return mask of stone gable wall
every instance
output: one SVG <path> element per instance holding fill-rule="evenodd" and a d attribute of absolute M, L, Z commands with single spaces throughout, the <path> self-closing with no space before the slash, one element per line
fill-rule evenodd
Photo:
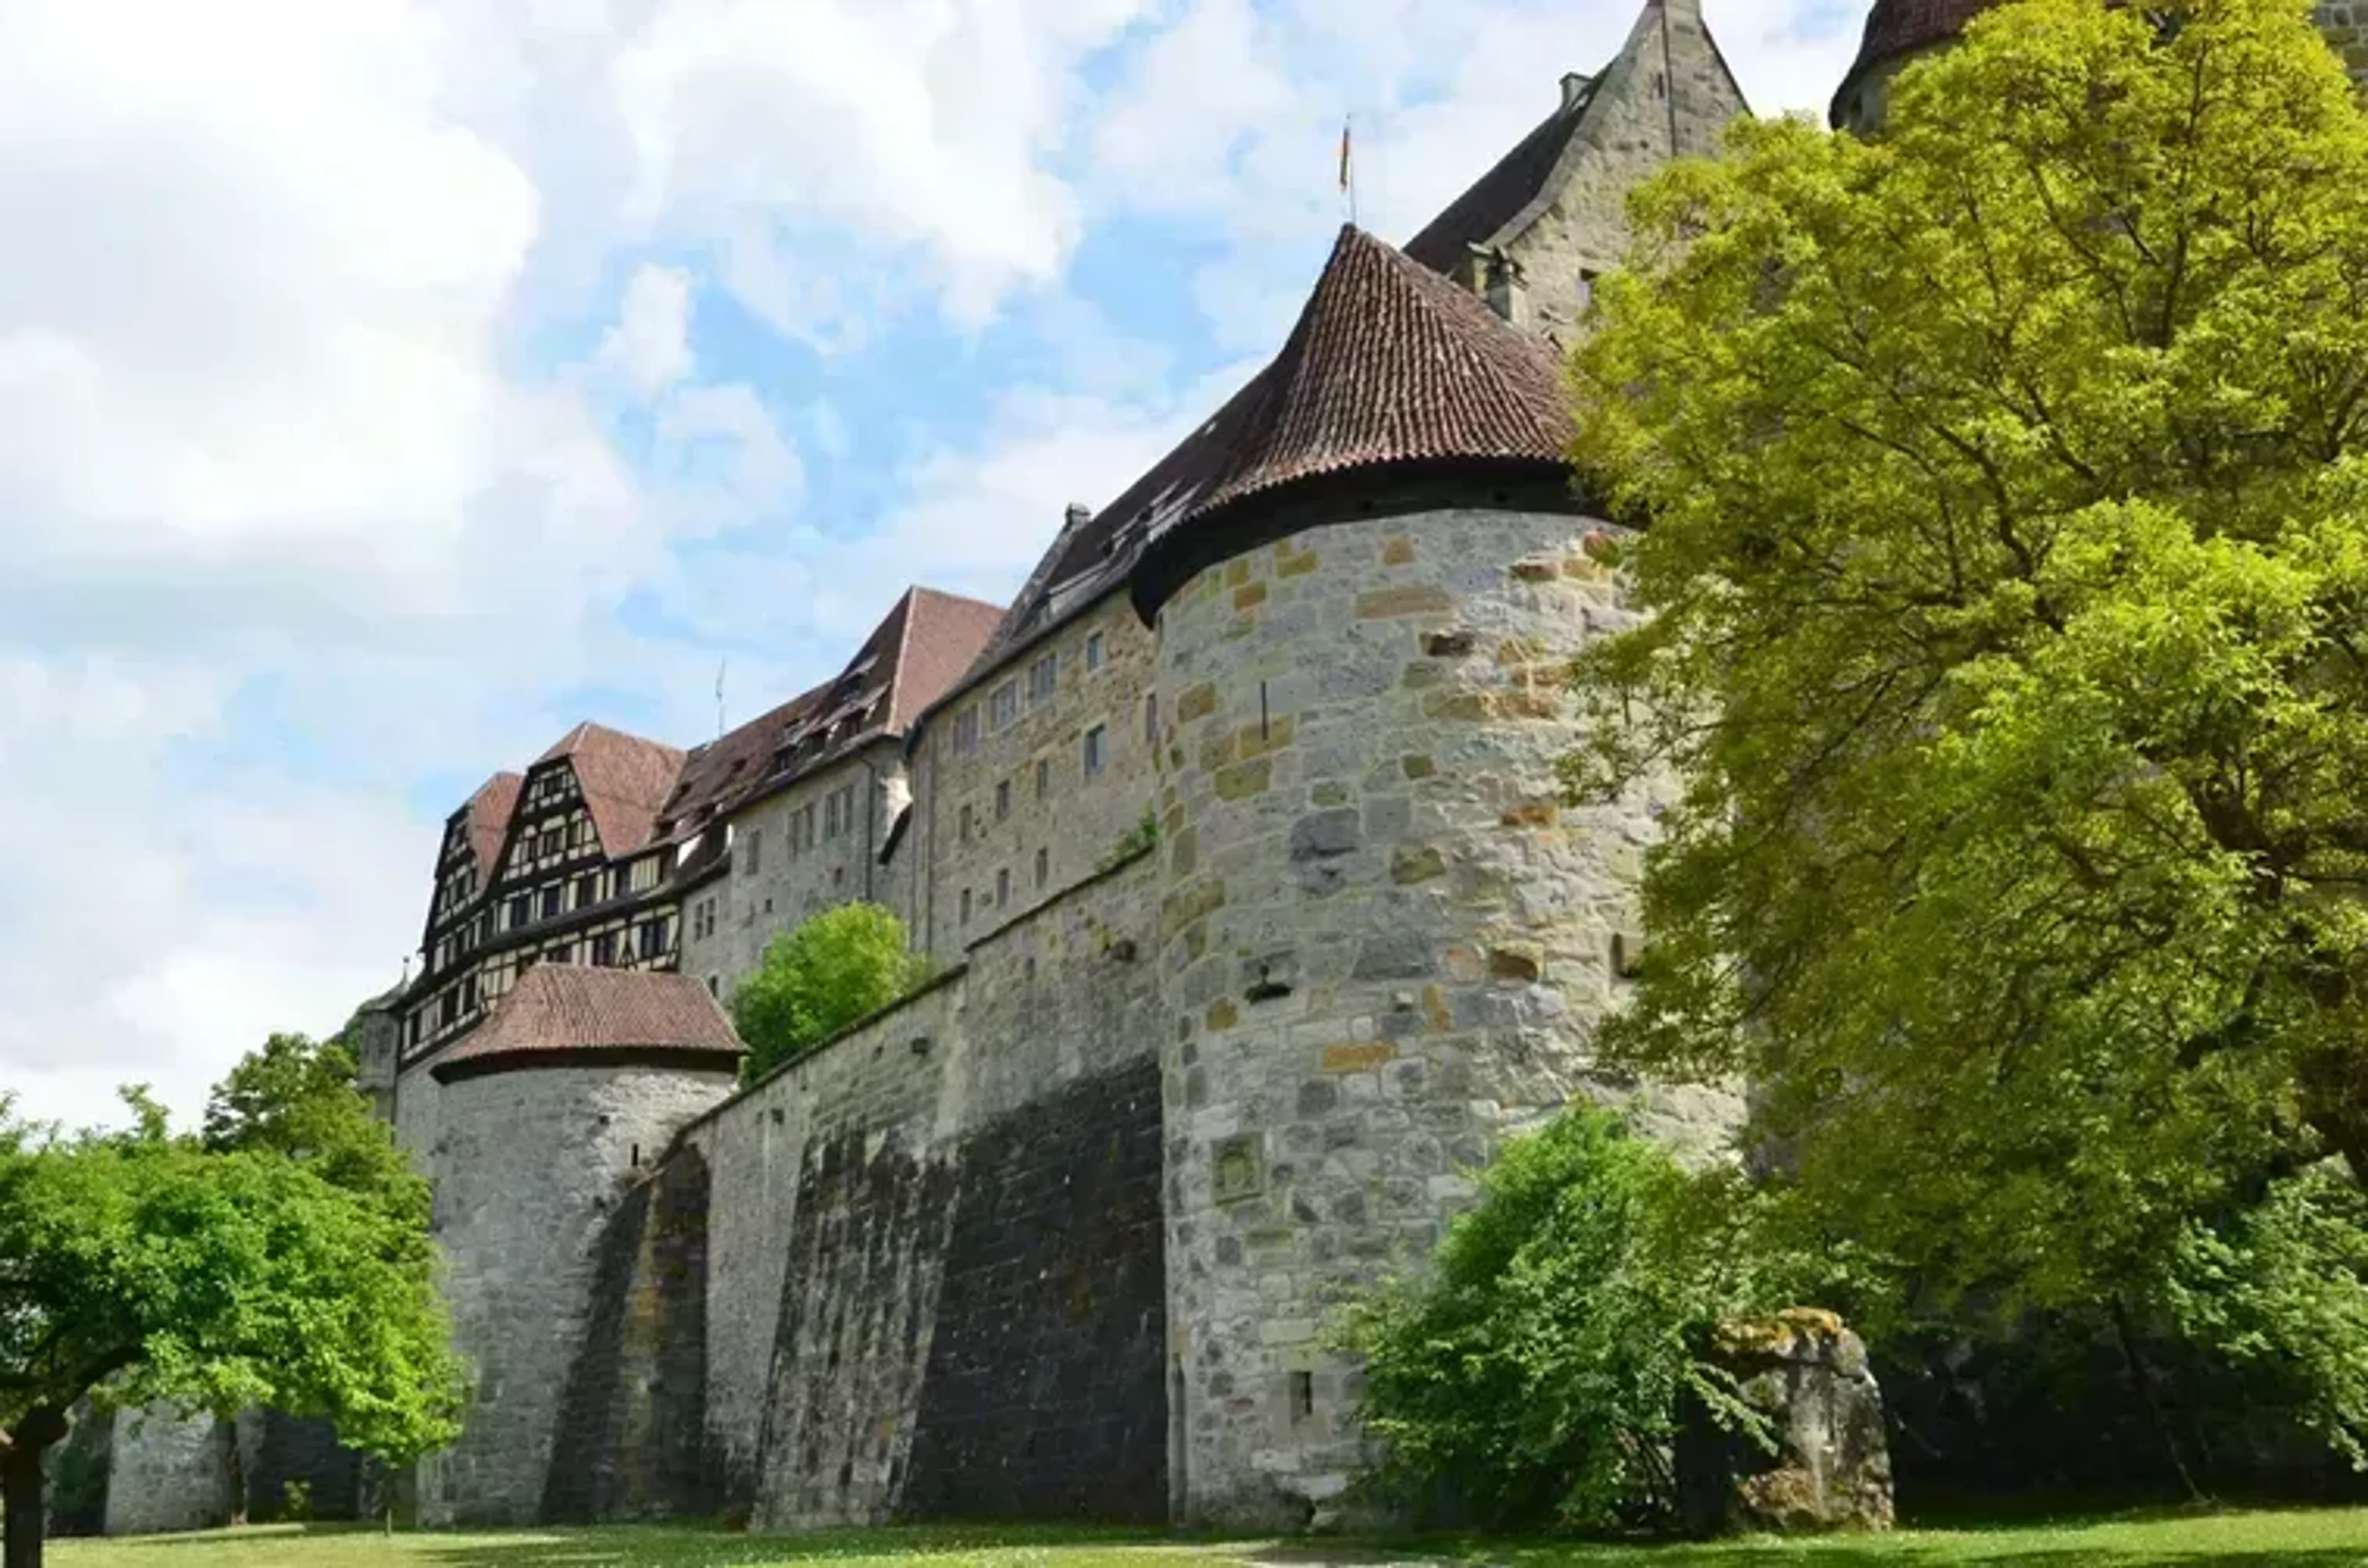
<path fill-rule="evenodd" d="M 1567 157 L 1563 184 L 1535 222 L 1507 247 L 1526 279 L 1523 325 L 1560 347 L 1570 347 L 1587 300 L 1582 273 L 1607 274 L 1620 264 L 1630 240 L 1623 204 L 1630 190 L 1670 162 L 1672 146 L 1680 157 L 1713 153 L 1727 123 L 1748 111 L 1740 93 L 1712 43 L 1696 4 L 1674 4 L 1608 72 L 1588 111 L 1588 135 Z"/>

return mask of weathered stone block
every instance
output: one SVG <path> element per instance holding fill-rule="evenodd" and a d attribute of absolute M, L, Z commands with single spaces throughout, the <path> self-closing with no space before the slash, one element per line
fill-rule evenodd
<path fill-rule="evenodd" d="M 1436 846 L 1425 845 L 1417 846 L 1402 846 L 1394 853 L 1391 872 L 1393 881 L 1402 885 L 1417 883 L 1443 875 L 1445 869 L 1443 858 Z"/>
<path fill-rule="evenodd" d="M 1267 791 L 1271 782 L 1271 761 L 1266 757 L 1230 766 L 1216 770 L 1212 779 L 1212 787 L 1219 799 L 1230 801 L 1245 799 Z"/>
<path fill-rule="evenodd" d="M 1405 535 L 1395 535 L 1386 540 L 1383 546 L 1381 557 L 1383 565 L 1400 565 L 1412 563 L 1417 557 L 1412 540 Z"/>
<path fill-rule="evenodd" d="M 1426 584 L 1372 590 L 1358 597 L 1356 617 L 1361 619 L 1384 619 L 1421 614 L 1444 614 L 1454 608 L 1454 600 L 1446 589 Z"/>
<path fill-rule="evenodd" d="M 1325 1047 L 1322 1057 L 1323 1070 L 1328 1074 L 1344 1074 L 1368 1071 L 1394 1059 L 1397 1053 L 1395 1045 L 1385 1040 L 1360 1044 L 1346 1043 Z"/>
<path fill-rule="evenodd" d="M 1213 713 L 1217 704 L 1217 692 L 1213 682 L 1201 682 L 1187 689 L 1178 699 L 1177 716 L 1179 722 L 1191 722 Z"/>
<path fill-rule="evenodd" d="M 1738 1381 L 1745 1401 L 1772 1425 L 1778 1450 L 1770 1456 L 1736 1435 L 1724 1432 L 1698 1407 L 1688 1408 L 1678 1449 L 1680 1506 L 1690 1528 L 1703 1535 L 1729 1530 L 1794 1533 L 1884 1530 L 1895 1521 L 1891 1473 L 1881 1398 L 1860 1338 L 1828 1311 L 1794 1307 L 1763 1319 L 1735 1320 L 1720 1325 L 1712 1337 L 1711 1357 Z"/>

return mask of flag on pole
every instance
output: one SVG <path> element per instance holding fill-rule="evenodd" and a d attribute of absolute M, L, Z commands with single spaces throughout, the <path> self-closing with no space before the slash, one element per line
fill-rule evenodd
<path fill-rule="evenodd" d="M 1344 194 L 1351 189 L 1351 131 L 1349 122 L 1345 119 L 1340 143 L 1338 176 L 1339 188 Z"/>

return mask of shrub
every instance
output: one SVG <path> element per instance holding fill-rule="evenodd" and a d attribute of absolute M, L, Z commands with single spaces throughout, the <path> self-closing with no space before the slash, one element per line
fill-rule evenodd
<path fill-rule="evenodd" d="M 731 1006 L 734 1026 L 750 1050 L 744 1073 L 751 1080 L 794 1058 L 860 1019 L 894 1003 L 927 978 L 927 960 L 908 950 L 905 927 L 895 914 L 879 905 L 860 903 L 839 906 L 811 918 L 771 942 L 756 971 L 735 987 Z"/>
<path fill-rule="evenodd" d="M 1696 1395 L 1722 1425 L 1768 1441 L 1764 1422 L 1739 1403 L 1733 1380 L 1697 1355 L 1704 1329 L 1732 1311 L 1779 1303 L 1743 1237 L 1750 1199 L 1736 1176 L 1690 1176 L 1662 1149 L 1629 1133 L 1616 1114 L 1578 1106 L 1536 1134 L 1512 1142 L 1481 1178 L 1482 1201 L 1452 1224 L 1428 1281 L 1393 1280 L 1354 1305 L 1345 1321 L 1344 1345 L 1367 1360 L 1366 1426 L 1388 1449 L 1368 1484 L 1422 1524 L 1504 1528 L 1600 1528 L 1665 1521 L 1676 1503 L 1669 1455 L 1681 1393 Z"/>

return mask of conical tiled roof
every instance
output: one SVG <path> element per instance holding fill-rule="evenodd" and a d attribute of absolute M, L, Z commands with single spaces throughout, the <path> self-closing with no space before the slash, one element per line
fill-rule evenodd
<path fill-rule="evenodd" d="M 1345 225 L 1324 273 L 1248 411 L 1232 460 L 1197 499 L 1196 516 L 1292 481 L 1354 468 L 1456 460 L 1563 460 L 1572 437 L 1567 399 L 1554 358 L 1543 347 L 1510 327 L 1474 295 L 1360 229 Z"/>
<path fill-rule="evenodd" d="M 1859 54 L 1837 92 L 1832 105 L 1831 120 L 1840 126 L 1848 117 L 1848 104 L 1862 78 L 1869 73 L 1922 51 L 1955 39 L 1975 16 L 1998 4 L 1999 0 L 1874 0 L 1867 19 Z"/>
<path fill-rule="evenodd" d="M 688 975 L 546 963 L 530 969 L 497 1001 L 488 1019 L 437 1062 L 433 1071 L 439 1082 L 511 1067 L 608 1062 L 625 1057 L 679 1064 L 687 1070 L 733 1071 L 745 1048 L 706 984 Z"/>
<path fill-rule="evenodd" d="M 1148 614 L 1173 586 L 1174 561 L 1229 511 L 1298 483 L 1357 472 L 1478 464 L 1546 472 L 1564 468 L 1573 431 L 1560 369 L 1551 348 L 1506 324 L 1477 298 L 1360 229 L 1346 226 L 1293 330 L 1274 361 L 1113 508 L 1144 530 L 1134 566 L 1136 603 Z"/>

